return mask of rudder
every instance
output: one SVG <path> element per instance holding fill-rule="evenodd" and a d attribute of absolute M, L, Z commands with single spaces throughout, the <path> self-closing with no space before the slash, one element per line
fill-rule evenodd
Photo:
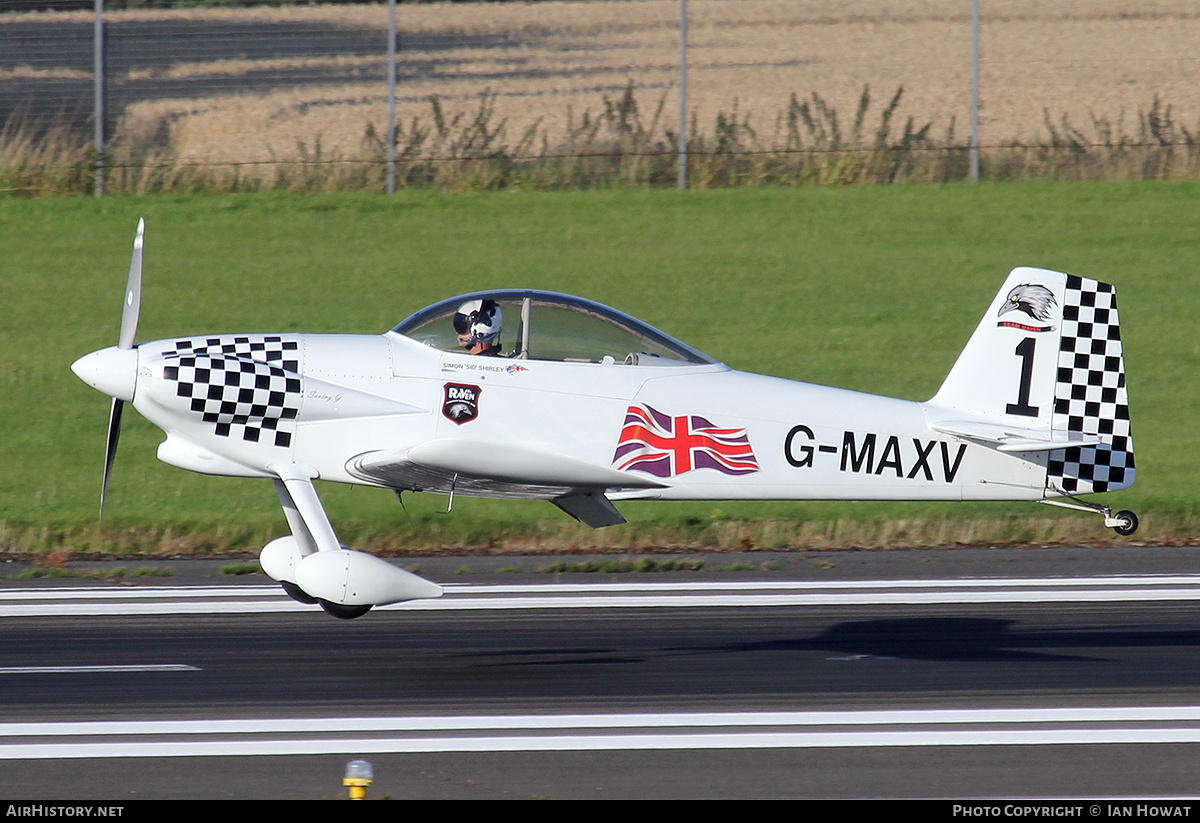
<path fill-rule="evenodd" d="M 1135 479 L 1135 471 L 1128 400 L 1115 288 L 1109 284 L 1072 275 L 1066 275 L 1057 378 L 1055 388 L 1053 427 L 1055 431 L 1098 435 L 1104 443 L 1052 452 L 1048 466 L 1046 490 L 1074 494 L 1111 491 L 1131 486 Z"/>

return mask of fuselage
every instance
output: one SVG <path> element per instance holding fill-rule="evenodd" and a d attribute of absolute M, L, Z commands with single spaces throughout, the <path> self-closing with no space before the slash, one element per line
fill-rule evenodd
<path fill-rule="evenodd" d="M 158 454 L 167 463 L 207 474 L 272 477 L 291 466 L 303 466 L 325 480 L 446 492 L 446 478 L 432 477 L 396 483 L 365 476 L 353 467 L 365 457 L 385 450 L 394 454 L 434 441 L 466 441 L 486 450 L 489 444 L 518 446 L 528 452 L 603 467 L 656 482 L 654 487 L 611 491 L 613 499 L 876 499 L 887 500 L 1038 499 L 1046 495 L 1046 466 L 1041 455 L 1009 455 L 936 432 L 930 426 L 930 405 L 736 371 L 718 363 L 683 363 L 645 356 L 635 363 L 559 361 L 478 356 L 436 349 L 395 333 L 380 335 L 248 334 L 173 339 L 139 344 L 134 407 L 168 434 Z M 553 496 L 531 483 L 527 494 L 508 488 L 491 496 Z M 490 496 L 488 489 L 460 490 Z"/>

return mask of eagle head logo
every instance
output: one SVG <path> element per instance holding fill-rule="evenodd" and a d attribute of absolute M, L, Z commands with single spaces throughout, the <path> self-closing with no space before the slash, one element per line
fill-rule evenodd
<path fill-rule="evenodd" d="M 1011 289 L 997 313 L 998 317 L 1015 310 L 1022 312 L 1035 320 L 1048 321 L 1052 316 L 1057 305 L 1054 294 L 1047 288 L 1041 285 L 1033 284 L 1020 284 Z"/>

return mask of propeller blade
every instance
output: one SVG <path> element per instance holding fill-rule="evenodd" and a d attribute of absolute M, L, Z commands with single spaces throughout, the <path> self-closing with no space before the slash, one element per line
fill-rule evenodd
<path fill-rule="evenodd" d="M 107 442 L 105 464 L 100 505 L 99 518 L 102 521 L 110 478 L 119 439 L 124 401 L 114 398 L 111 409 Z"/>
<path fill-rule="evenodd" d="M 140 310 L 142 283 L 142 264 L 144 237 L 144 219 L 139 219 L 125 294 L 122 319 L 118 344 L 118 348 L 127 350 L 133 348 L 137 332 Z"/>
<path fill-rule="evenodd" d="M 142 285 L 142 267 L 145 223 L 143 219 L 139 219 L 132 255 L 130 269 L 125 292 L 120 330 L 117 348 L 123 350 L 133 350 L 136 339 L 139 321 Z M 120 435 L 124 401 L 114 397 L 111 409 L 106 447 L 106 453 L 99 514 L 102 521 L 108 488 Z"/>

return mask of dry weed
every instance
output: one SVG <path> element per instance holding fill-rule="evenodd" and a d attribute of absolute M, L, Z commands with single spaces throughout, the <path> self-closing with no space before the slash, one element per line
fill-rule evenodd
<path fill-rule="evenodd" d="M 962 152 L 969 115 L 970 14 L 961 0 L 896 0 L 883 5 L 865 0 L 693 0 L 689 5 L 689 134 L 698 185 L 833 183 L 960 179 L 966 167 Z M 400 145 L 406 184 L 467 186 L 657 184 L 674 180 L 669 154 L 678 129 L 678 3 L 674 0 L 404 5 L 400 10 Z M 1195 174 L 1192 122 L 1200 112 L 1200 63 L 1192 55 L 1200 38 L 1200 12 L 1190 0 L 1066 0 L 1053 4 L 1015 0 L 983 9 L 981 141 L 985 147 L 985 173 L 995 176 L 1189 177 Z M 115 12 L 107 17 L 114 28 L 128 22 L 191 19 L 267 24 L 283 20 L 380 36 L 380 56 L 314 55 L 308 58 L 190 62 L 140 71 L 142 76 L 196 79 L 214 87 L 249 72 L 326 68 L 330 84 L 139 102 L 127 108 L 112 151 L 128 189 L 381 186 L 381 136 L 386 130 L 385 7 L 306 7 Z M 623 132 L 607 107 L 633 94 L 642 129 Z M 58 187 L 76 180 L 62 169 L 87 170 L 87 160 L 75 146 L 58 153 L 77 157 L 68 167 L 52 156 Z M 861 118 L 863 89 L 898 97 Z M 1167 152 L 1157 136 L 1172 131 L 1177 150 Z M 842 113 L 840 142 L 832 140 L 837 113 Z M 452 124 L 450 135 L 437 130 L 437 116 Z M 420 38 L 444 38 L 436 48 Z M 1168 127 L 1153 124 L 1156 110 Z"/>

